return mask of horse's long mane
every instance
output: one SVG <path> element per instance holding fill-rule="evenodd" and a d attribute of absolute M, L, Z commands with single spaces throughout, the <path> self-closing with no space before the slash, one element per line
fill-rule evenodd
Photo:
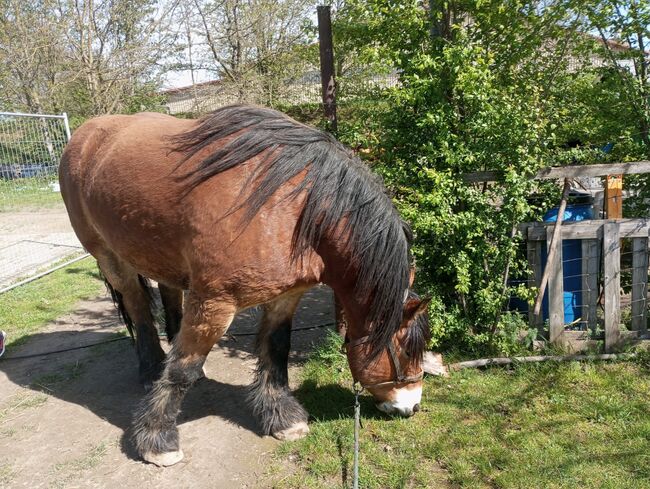
<path fill-rule="evenodd" d="M 358 272 L 355 294 L 360 298 L 371 297 L 367 324 L 374 324 L 370 334 L 370 357 L 375 358 L 388 344 L 401 322 L 405 292 L 408 288 L 410 228 L 400 217 L 381 181 L 359 159 L 327 133 L 304 125 L 275 110 L 253 106 L 235 105 L 219 109 L 201 119 L 196 128 L 173 139 L 174 149 L 185 154 L 184 162 L 200 151 L 216 143 L 222 143 L 215 151 L 201 161 L 195 169 L 185 175 L 190 190 L 215 175 L 260 156 L 260 163 L 253 171 L 242 193 L 248 195 L 237 208 L 246 208 L 243 220 L 246 225 L 270 197 L 283 185 L 297 175 L 304 171 L 304 178 L 292 191 L 290 197 L 305 193 L 305 202 L 293 235 L 293 259 L 298 258 L 311 248 L 316 250 L 323 237 L 333 237 L 333 233 L 340 231 L 336 238 L 342 239 Z M 255 191 L 250 191 L 253 182 Z"/>

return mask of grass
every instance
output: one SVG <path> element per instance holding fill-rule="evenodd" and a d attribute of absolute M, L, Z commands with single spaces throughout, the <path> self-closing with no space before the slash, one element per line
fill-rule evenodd
<path fill-rule="evenodd" d="M 83 477 L 84 472 L 97 467 L 102 461 L 108 450 L 108 442 L 102 441 L 101 443 L 88 449 L 85 454 L 78 458 L 62 463 L 57 464 L 53 466 L 53 471 L 54 479 L 50 482 L 49 486 L 55 488 L 63 488 L 78 484 L 70 484 L 75 480 Z"/>
<path fill-rule="evenodd" d="M 81 377 L 87 364 L 77 361 L 76 362 L 63 365 L 57 371 L 42 375 L 33 380 L 31 384 L 34 389 L 52 392 L 52 387 L 75 380 Z"/>
<path fill-rule="evenodd" d="M 20 210 L 41 209 L 44 207 L 54 207 L 63 203 L 60 192 L 55 192 L 49 187 L 49 183 L 57 181 L 56 175 L 51 178 L 38 178 L 40 177 L 11 180 L 0 180 L 0 212 L 4 212 L 12 210 Z"/>
<path fill-rule="evenodd" d="M 39 393 L 34 393 L 23 391 L 12 396 L 7 399 L 4 407 L 0 411 L 0 423 L 3 424 L 21 412 L 27 409 L 40 406 L 47 402 L 49 396 Z"/>
<path fill-rule="evenodd" d="M 378 413 L 368 395 L 362 399 L 363 427 L 361 431 L 360 485 L 365 488 L 432 487 L 511 488 L 650 488 L 650 369 L 640 362 L 624 363 L 580 363 L 527 365 L 510 369 L 468 370 L 452 374 L 449 378 L 426 378 L 422 412 L 409 419 L 391 419 Z M 330 338 L 306 364 L 302 385 L 296 394 L 313 417 L 310 435 L 302 441 L 280 445 L 272 474 L 276 487 L 345 487 L 351 484 L 353 431 L 351 382 L 344 357 L 336 351 L 339 340 Z"/>
<path fill-rule="evenodd" d="M 10 465 L 2 463 L 4 464 L 0 464 L 0 487 L 9 487 L 9 485 L 15 477 L 15 473 L 13 468 Z"/>
<path fill-rule="evenodd" d="M 103 283 L 100 279 L 94 259 L 89 257 L 32 282 L 21 286 L 0 295 L 0 328 L 7 332 L 7 346 L 8 350 L 22 343 L 32 334 L 40 330 L 45 324 L 70 311 L 81 300 L 91 298 L 99 294 L 103 287 Z"/>

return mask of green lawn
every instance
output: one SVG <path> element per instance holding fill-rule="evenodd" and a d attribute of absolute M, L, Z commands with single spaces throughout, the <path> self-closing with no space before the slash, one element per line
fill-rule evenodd
<path fill-rule="evenodd" d="M 368 395 L 363 398 L 362 411 L 360 486 L 366 488 L 429 487 L 510 488 L 650 488 L 650 368 L 639 361 L 628 363 L 538 364 L 506 369 L 468 370 L 452 374 L 450 378 L 427 378 L 423 402 L 424 411 L 409 419 L 392 419 L 379 414 Z M 310 436 L 298 442 L 281 444 L 270 474 L 277 487 L 345 487 L 351 484 L 353 431 L 351 383 L 345 359 L 337 350 L 337 339 L 330 339 L 305 366 L 303 383 L 297 394 L 313 417 Z"/>
<path fill-rule="evenodd" d="M 54 177 L 42 178 L 38 177 L 32 178 L 9 180 L 0 180 L 0 212 L 4 212 L 12 210 L 27 210 L 37 208 L 48 208 L 63 204 L 60 192 L 53 191 L 48 184 L 59 181 L 55 175 Z"/>
<path fill-rule="evenodd" d="M 0 326 L 8 335 L 7 347 L 11 348 L 25 341 L 29 335 L 36 332 L 50 321 L 73 309 L 76 303 L 83 299 L 94 297 L 100 293 L 104 286 L 99 277 L 95 260 L 89 257 L 32 282 L 18 287 L 0 295 Z"/>

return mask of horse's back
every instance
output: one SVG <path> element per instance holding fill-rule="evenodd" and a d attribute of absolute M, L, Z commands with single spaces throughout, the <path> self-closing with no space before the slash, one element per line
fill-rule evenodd
<path fill-rule="evenodd" d="M 61 190 L 73 227 L 83 245 L 96 256 L 109 251 L 132 262 L 132 251 L 158 243 L 157 249 L 167 259 L 178 259 L 172 234 L 179 232 L 178 223 L 183 222 L 178 207 L 169 204 L 177 197 L 178 187 L 171 175 L 180 159 L 180 154 L 169 151 L 169 138 L 191 127 L 193 122 L 155 113 L 143 113 L 134 115 L 110 115 L 91 119 L 76 130 L 64 152 L 59 171 Z M 161 270 L 150 270 L 155 274 Z"/>
<path fill-rule="evenodd" d="M 107 115 L 94 118 L 86 122 L 75 131 L 63 154 L 60 169 L 60 176 L 64 179 L 80 179 L 84 170 L 98 163 L 103 150 L 118 140 L 147 143 L 141 139 L 138 128 L 154 128 L 159 133 L 180 133 L 195 121 L 181 120 L 168 115 L 157 113 L 145 112 L 132 115 Z M 83 184 L 82 180 L 76 183 Z"/>
<path fill-rule="evenodd" d="M 171 285 L 187 287 L 189 280 L 197 287 L 241 287 L 243 270 L 257 282 L 270 275 L 283 275 L 279 289 L 285 289 L 296 280 L 291 271 L 291 240 L 298 217 L 301 199 L 286 199 L 295 184 L 284 187 L 270 198 L 252 222 L 242 228 L 242 209 L 235 210 L 253 167 L 260 158 L 210 178 L 189 193 L 181 174 L 196 167 L 214 147 L 184 162 L 184 153 L 173 150 L 173 137 L 195 128 L 196 121 L 177 119 L 166 115 L 144 113 L 132 116 L 104 116 L 89 121 L 77 130 L 65 151 L 60 170 L 61 190 L 74 228 L 82 244 L 95 256 L 108 251 L 123 259 L 144 275 Z"/>

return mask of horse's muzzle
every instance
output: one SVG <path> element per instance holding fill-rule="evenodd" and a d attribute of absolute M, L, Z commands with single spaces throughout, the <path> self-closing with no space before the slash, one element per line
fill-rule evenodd
<path fill-rule="evenodd" d="M 388 414 L 394 414 L 409 418 L 411 416 L 420 410 L 420 406 L 422 391 L 422 386 L 414 388 L 406 388 L 395 389 L 392 401 L 390 400 L 379 402 L 376 405 L 379 410 Z"/>

